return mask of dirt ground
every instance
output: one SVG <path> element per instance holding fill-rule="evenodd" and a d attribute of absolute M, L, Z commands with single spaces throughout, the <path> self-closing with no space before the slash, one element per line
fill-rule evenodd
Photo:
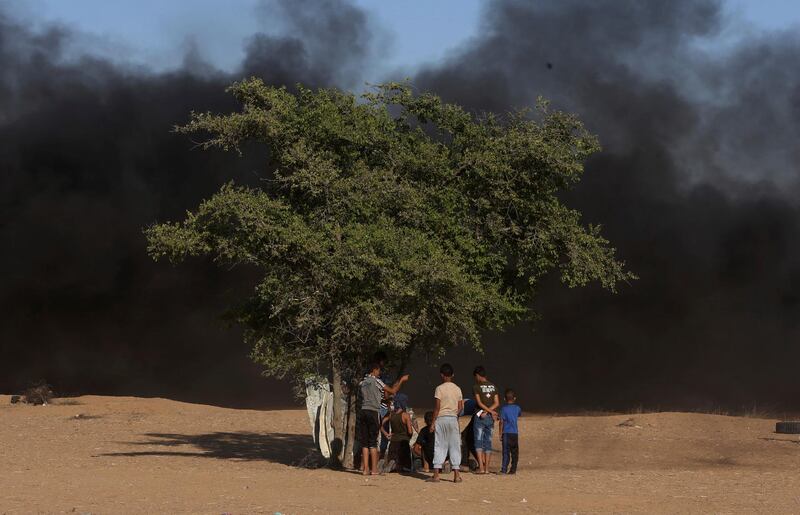
<path fill-rule="evenodd" d="M 306 410 L 261 411 L 228 409 L 157 399 L 89 396 L 61 400 L 47 406 L 10 405 L 8 396 L 0 396 L 0 513 L 232 513 L 432 513 L 436 512 L 537 513 L 800 513 L 800 438 L 774 433 L 774 420 L 680 413 L 663 413 L 604 416 L 556 416 L 526 415 L 520 424 L 521 467 L 516 477 L 465 474 L 463 483 L 426 483 L 423 476 L 391 475 L 367 478 L 355 473 L 297 467 L 312 449 Z"/>

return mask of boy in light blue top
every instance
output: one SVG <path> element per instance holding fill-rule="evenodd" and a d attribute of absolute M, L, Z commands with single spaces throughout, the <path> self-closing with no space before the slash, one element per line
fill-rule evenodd
<path fill-rule="evenodd" d="M 518 419 L 521 414 L 521 409 L 516 403 L 516 399 L 515 392 L 511 389 L 506 389 L 505 394 L 506 403 L 500 410 L 499 416 L 500 420 L 500 430 L 502 437 L 502 462 L 500 474 L 515 474 L 517 469 L 519 448 L 518 437 Z"/>

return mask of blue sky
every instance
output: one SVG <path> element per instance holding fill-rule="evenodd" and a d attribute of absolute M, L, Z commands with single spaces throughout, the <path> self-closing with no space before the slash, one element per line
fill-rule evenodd
<path fill-rule="evenodd" d="M 84 34 L 84 43 L 105 55 L 111 55 L 133 63 L 147 64 L 158 69 L 171 67 L 178 63 L 189 45 L 195 45 L 213 64 L 224 69 L 231 69 L 241 59 L 243 39 L 258 31 L 270 31 L 270 20 L 253 15 L 258 0 L 194 0 L 190 2 L 157 0 L 110 1 L 106 0 L 30 0 L 13 6 L 20 16 L 35 23 L 59 22 L 76 28 Z M 397 68 L 410 68 L 422 63 L 438 60 L 478 31 L 482 0 L 355 0 L 390 37 L 378 41 L 385 51 L 376 72 Z M 738 34 L 770 30 L 784 30 L 800 27 L 800 0 L 726 0 L 726 9 L 734 20 L 727 38 L 734 41 Z"/>
<path fill-rule="evenodd" d="M 103 53 L 121 55 L 134 62 L 148 63 L 158 68 L 167 67 L 179 62 L 190 41 L 217 66 L 228 69 L 238 63 L 241 56 L 243 39 L 257 31 L 270 31 L 269 20 L 253 15 L 260 0 L 193 0 L 189 2 L 154 0 L 119 1 L 97 0 L 33 0 L 16 6 L 17 14 L 36 23 L 60 22 L 93 36 L 92 45 Z M 436 60 L 476 31 L 482 0 L 435 1 L 417 0 L 394 2 L 374 0 L 355 0 L 356 4 L 364 8 L 390 38 L 378 40 L 386 49 L 383 67 L 412 66 L 421 62 Z M 204 34 L 202 39 L 195 34 Z"/>

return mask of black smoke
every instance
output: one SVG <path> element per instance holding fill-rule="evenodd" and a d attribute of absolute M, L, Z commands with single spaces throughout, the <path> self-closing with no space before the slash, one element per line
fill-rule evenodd
<path fill-rule="evenodd" d="M 468 386 L 470 365 L 483 360 L 499 385 L 516 387 L 525 407 L 542 409 L 658 407 L 796 409 L 795 363 L 800 357 L 800 212 L 797 205 L 800 116 L 800 41 L 791 32 L 746 36 L 724 48 L 718 43 L 732 25 L 721 3 L 709 0 L 651 2 L 598 0 L 498 1 L 487 2 L 478 35 L 446 59 L 414 72 L 414 85 L 477 110 L 503 111 L 532 103 L 542 94 L 558 108 L 578 112 L 604 144 L 604 151 L 590 161 L 583 183 L 565 199 L 585 213 L 586 221 L 599 223 L 640 278 L 615 296 L 595 288 L 566 290 L 551 279 L 544 284 L 536 308 L 543 314 L 533 333 L 524 325 L 488 338 L 486 357 L 462 350 L 452 353 L 461 385 Z M 234 107 L 223 91 L 228 82 L 255 74 L 274 84 L 359 88 L 364 80 L 401 79 L 367 75 L 383 44 L 379 31 L 364 12 L 343 1 L 265 2 L 254 15 L 281 18 L 282 35 L 259 33 L 245 40 L 246 55 L 237 70 L 225 74 L 190 51 L 181 67 L 165 73 L 124 65 L 74 50 L 74 32 L 60 26 L 36 32 L 7 14 L 0 14 L 0 341 L 0 391 L 14 391 L 43 377 L 61 391 L 169 396 L 238 405 L 289 404 L 289 387 L 260 378 L 236 332 L 217 319 L 223 307 L 247 286 L 247 270 L 232 274 L 200 261 L 176 269 L 146 258 L 141 228 L 155 221 L 178 218 L 228 180 L 257 183 L 262 172 L 257 154 L 251 160 L 191 149 L 191 142 L 169 130 L 192 110 L 225 110 Z M 420 365 L 410 393 L 424 405 L 435 376 Z"/>
<path fill-rule="evenodd" d="M 798 407 L 795 367 L 800 355 L 800 214 L 796 197 L 800 175 L 800 39 L 793 33 L 776 33 L 742 39 L 727 48 L 716 42 L 729 22 L 722 3 L 710 0 L 647 2 L 615 0 L 564 0 L 541 2 L 505 0 L 488 3 L 479 37 L 445 62 L 420 70 L 415 85 L 477 109 L 501 110 L 533 103 L 539 94 L 552 100 L 553 107 L 576 111 L 601 139 L 605 150 L 590 161 L 582 184 L 565 198 L 591 222 L 604 224 L 606 234 L 640 279 L 613 296 L 596 289 L 568 291 L 553 282 L 544 286 L 537 306 L 543 315 L 533 334 L 520 327 L 511 335 L 495 335 L 492 349 L 485 358 L 500 383 L 523 390 L 533 408 L 611 408 L 790 409 Z"/>
<path fill-rule="evenodd" d="M 175 269 L 146 256 L 142 228 L 158 220 L 177 219 L 225 182 L 257 183 L 263 172 L 257 155 L 248 161 L 217 153 L 192 151 L 192 142 L 171 132 L 172 125 L 186 121 L 191 110 L 230 110 L 236 107 L 224 90 L 234 80 L 255 74 L 274 84 L 349 87 L 359 80 L 355 74 L 370 58 L 372 37 L 365 13 L 335 1 L 314 2 L 285 0 L 261 5 L 262 14 L 281 18 L 285 35 L 256 34 L 245 41 L 246 55 L 238 70 L 227 75 L 215 69 L 194 52 L 189 52 L 182 67 L 161 74 L 99 58 L 90 50 L 75 52 L 75 34 L 63 26 L 34 31 L 0 10 L 0 306 L 3 321 L 0 325 L 0 391 L 18 391 L 30 382 L 45 379 L 60 393 L 102 393 L 160 395 L 230 404 L 293 404 L 288 385 L 262 379 L 237 331 L 221 321 L 220 313 L 247 285 L 247 270 L 233 274 L 199 261 Z"/>

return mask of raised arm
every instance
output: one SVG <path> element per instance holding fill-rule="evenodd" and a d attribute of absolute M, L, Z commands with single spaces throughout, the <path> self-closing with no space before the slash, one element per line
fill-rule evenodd
<path fill-rule="evenodd" d="M 404 382 L 408 381 L 410 376 L 407 373 L 398 379 L 392 386 L 386 385 L 383 390 L 388 393 L 393 395 L 397 393 Z"/>

